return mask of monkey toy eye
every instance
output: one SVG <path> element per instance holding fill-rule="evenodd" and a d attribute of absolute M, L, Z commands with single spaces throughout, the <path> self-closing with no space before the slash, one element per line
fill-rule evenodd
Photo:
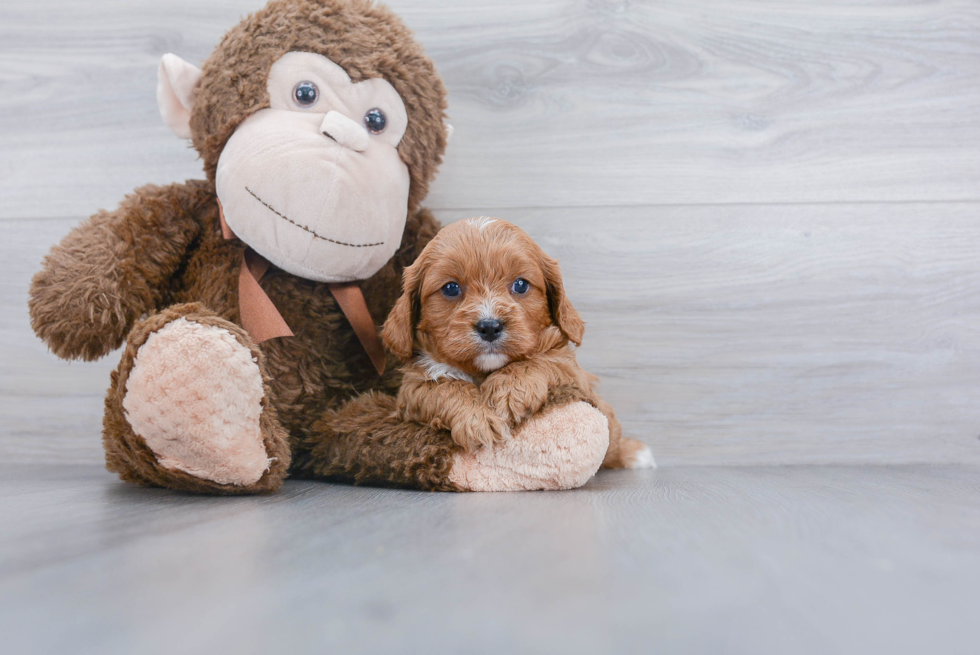
<path fill-rule="evenodd" d="M 458 297 L 461 293 L 461 289 L 460 285 L 456 282 L 449 282 L 442 287 L 441 290 L 442 293 L 445 297 L 450 298 Z"/>
<path fill-rule="evenodd" d="M 319 95 L 319 91 L 316 85 L 308 81 L 298 83 L 294 90 L 294 99 L 297 104 L 302 107 L 312 107 L 318 101 Z"/>
<path fill-rule="evenodd" d="M 373 134 L 381 134 L 386 129 L 386 116 L 380 109 L 374 108 L 365 113 L 364 120 L 365 127 Z"/>
<path fill-rule="evenodd" d="M 512 285 L 511 289 L 513 293 L 520 295 L 526 294 L 531 286 L 528 281 L 522 278 L 518 278 Z"/>

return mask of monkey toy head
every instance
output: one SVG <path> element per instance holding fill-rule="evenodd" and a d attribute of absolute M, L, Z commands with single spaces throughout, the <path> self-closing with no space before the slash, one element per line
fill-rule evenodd
<path fill-rule="evenodd" d="M 397 16 L 368 0 L 274 0 L 230 30 L 200 70 L 174 55 L 166 55 L 160 65 L 157 97 L 163 119 L 179 137 L 190 138 L 202 158 L 209 181 L 214 184 L 227 226 L 245 243 L 276 266 L 299 277 L 324 282 L 346 282 L 369 278 L 392 257 L 400 245 L 407 215 L 417 209 L 440 162 L 451 128 L 445 123 L 446 91 L 434 67 Z"/>

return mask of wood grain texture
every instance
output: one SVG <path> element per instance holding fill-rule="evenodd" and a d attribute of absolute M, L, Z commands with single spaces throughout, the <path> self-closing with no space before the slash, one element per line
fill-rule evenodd
<path fill-rule="evenodd" d="M 977 200 L 980 171 L 980 4 L 961 0 L 810 3 L 783 1 L 488 0 L 477 5 L 429 0 L 395 0 L 388 3 L 415 29 L 448 83 L 456 135 L 429 204 L 437 208 L 771 202 Z M 77 3 L 61 0 L 6 0 L 0 7 L 0 218 L 83 216 L 113 205 L 133 187 L 201 176 L 194 152 L 163 128 L 154 103 L 155 68 L 161 55 L 171 50 L 194 62 L 204 59 L 227 28 L 264 1 L 124 0 Z"/>
<path fill-rule="evenodd" d="M 827 463 L 980 462 L 980 265 L 975 244 L 980 241 L 977 203 L 928 203 L 541 209 L 508 211 L 499 215 L 524 227 L 549 253 L 561 259 L 569 294 L 589 325 L 579 360 L 603 379 L 603 394 L 616 408 L 628 434 L 650 443 L 661 465 Z M 0 285 L 0 400 L 5 418 L 0 453 L 26 461 L 101 461 L 99 409 L 115 354 L 96 364 L 66 364 L 55 359 L 29 331 L 25 289 L 45 250 L 72 226 L 71 220 L 0 221 L 0 245 L 10 271 Z M 440 211 L 443 222 L 478 214 L 478 210 Z"/>
<path fill-rule="evenodd" d="M 562 261 L 570 295 L 588 323 L 580 361 L 604 380 L 603 392 L 618 410 L 627 433 L 649 442 L 661 464 L 939 461 L 980 463 L 980 405 L 977 400 L 980 366 L 980 269 L 973 245 L 979 237 L 976 204 L 862 205 L 689 206 L 646 208 L 545 209 L 510 212 L 505 216 L 524 226 L 545 249 Z"/>
<path fill-rule="evenodd" d="M 0 626 L 6 653 L 150 654 L 335 652 L 340 653 L 653 653 L 814 654 L 818 653 L 965 654 L 976 651 L 975 617 L 980 583 L 980 470 L 966 466 L 690 468 L 635 472 L 603 472 L 583 489 L 564 493 L 429 494 L 288 481 L 282 493 L 264 498 L 204 498 L 124 485 L 96 467 L 5 467 L 0 470 Z"/>

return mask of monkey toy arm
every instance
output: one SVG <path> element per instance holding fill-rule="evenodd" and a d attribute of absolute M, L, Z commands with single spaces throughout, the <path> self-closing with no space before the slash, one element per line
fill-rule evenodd
<path fill-rule="evenodd" d="M 32 328 L 57 356 L 66 359 L 96 360 L 121 345 L 130 329 L 141 316 L 157 309 L 168 282 L 184 261 L 188 247 L 200 236 L 201 228 L 198 218 L 207 202 L 214 202 L 213 192 L 205 182 L 191 182 L 163 187 L 150 185 L 139 189 L 125 199 L 117 210 L 99 212 L 72 230 L 44 259 L 42 269 L 32 280 L 29 303 Z"/>

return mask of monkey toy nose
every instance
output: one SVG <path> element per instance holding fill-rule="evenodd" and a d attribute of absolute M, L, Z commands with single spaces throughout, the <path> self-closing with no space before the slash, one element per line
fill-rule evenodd
<path fill-rule="evenodd" d="M 341 145 L 358 152 L 364 152 L 370 144 L 370 138 L 365 127 L 337 111 L 333 110 L 326 114 L 320 128 L 324 135 L 333 139 Z"/>
<path fill-rule="evenodd" d="M 500 337 L 504 329 L 504 323 L 496 319 L 482 319 L 475 324 L 475 330 L 480 335 L 481 339 L 487 342 L 494 342 Z"/>

